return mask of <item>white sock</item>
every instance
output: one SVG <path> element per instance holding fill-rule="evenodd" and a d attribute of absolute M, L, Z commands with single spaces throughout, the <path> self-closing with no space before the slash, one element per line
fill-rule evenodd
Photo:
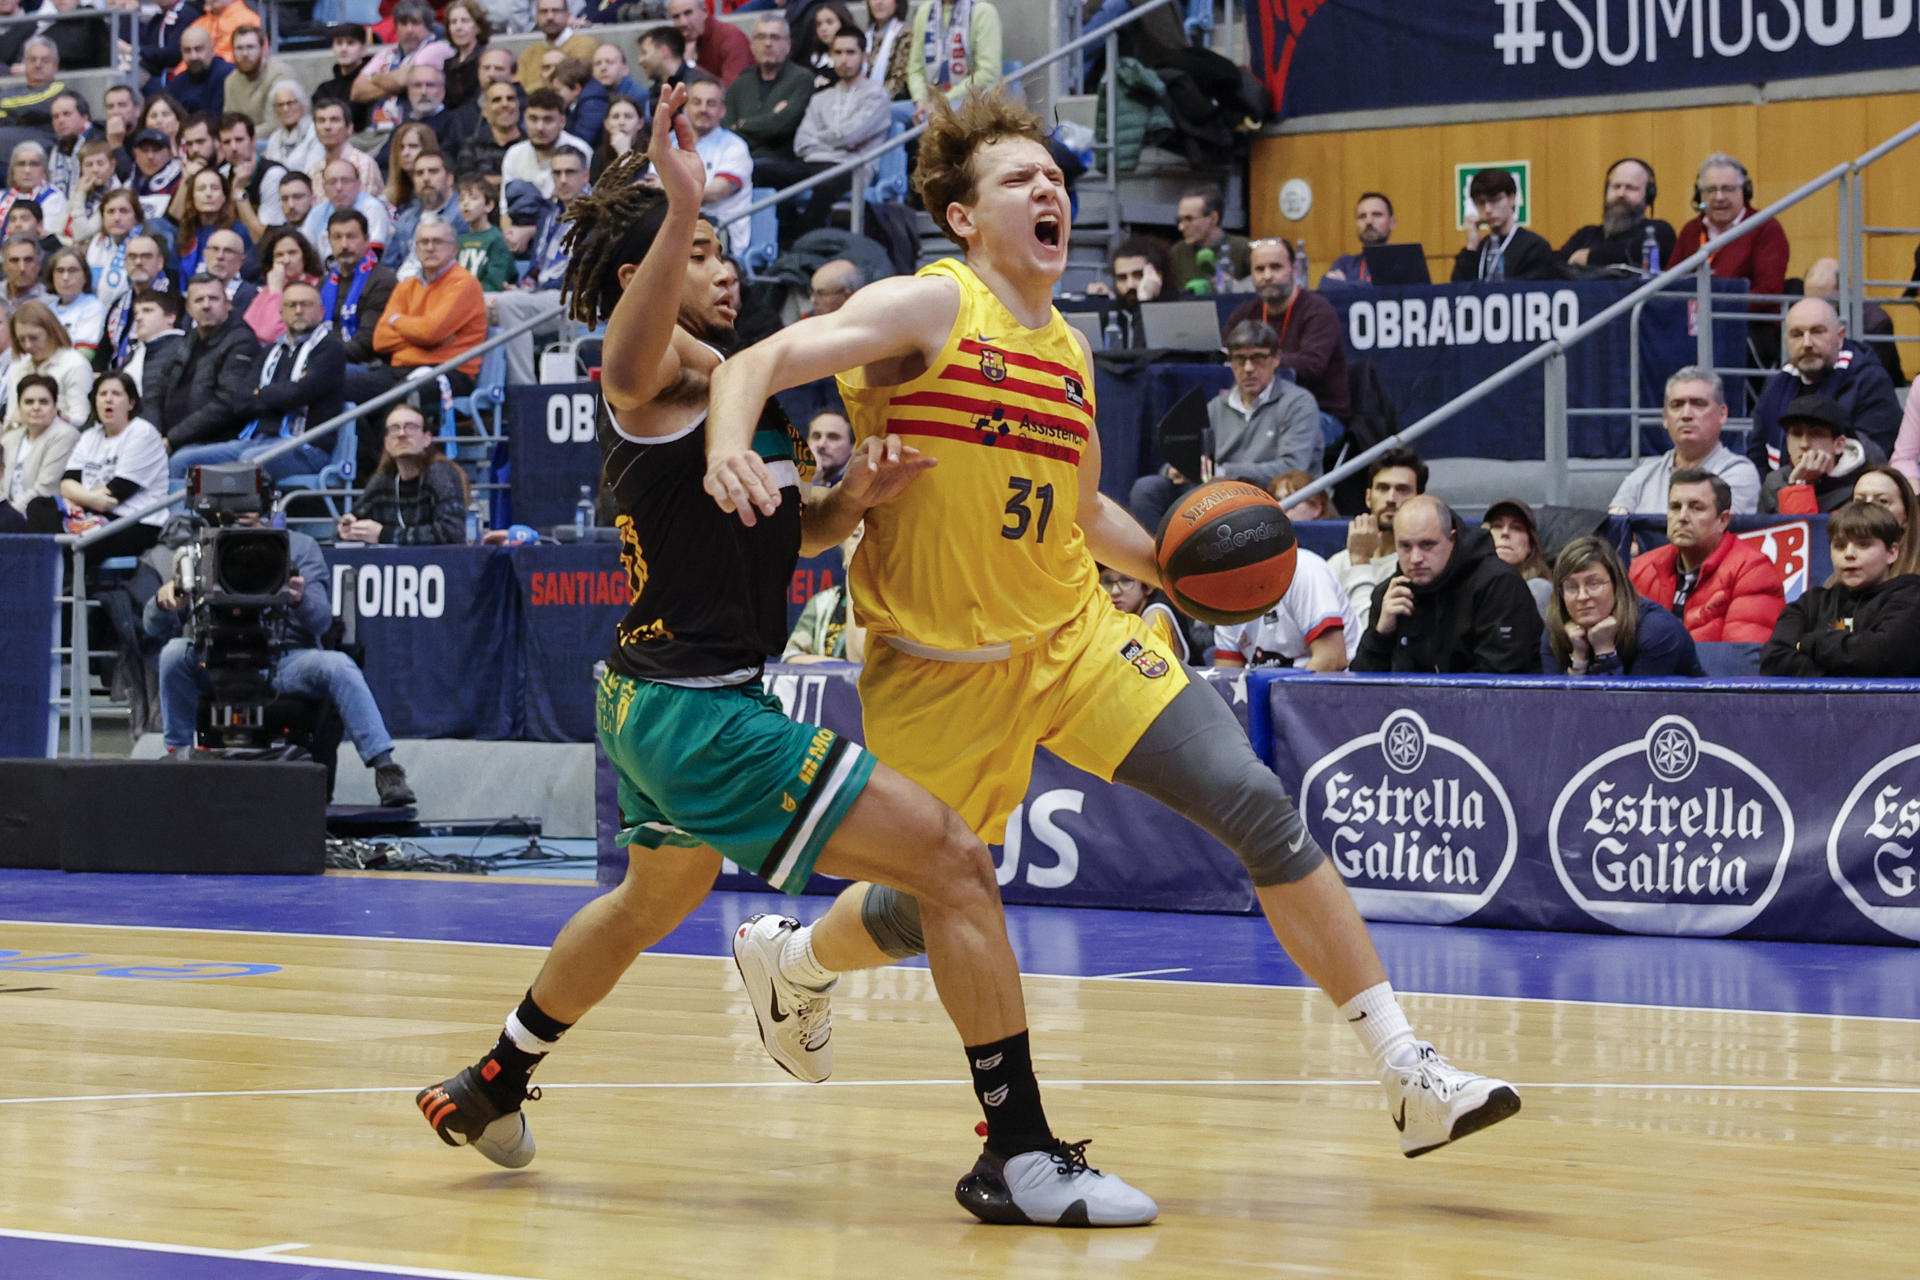
<path fill-rule="evenodd" d="M 1339 1007 L 1339 1011 L 1353 1028 L 1373 1058 L 1377 1071 L 1383 1072 L 1409 1067 L 1418 1057 L 1417 1043 L 1409 1023 L 1388 982 L 1384 981 L 1364 990 Z"/>
<path fill-rule="evenodd" d="M 544 1056 L 556 1047 L 557 1041 L 542 1040 L 526 1027 L 519 1018 L 517 1010 L 507 1016 L 504 1026 L 504 1033 L 513 1044 L 524 1053 Z"/>
<path fill-rule="evenodd" d="M 783 975 L 801 986 L 814 990 L 823 990 L 837 980 L 838 974 L 820 964 L 814 954 L 812 946 L 813 927 L 808 925 L 792 932 L 784 943 L 780 959 L 780 968 Z"/>

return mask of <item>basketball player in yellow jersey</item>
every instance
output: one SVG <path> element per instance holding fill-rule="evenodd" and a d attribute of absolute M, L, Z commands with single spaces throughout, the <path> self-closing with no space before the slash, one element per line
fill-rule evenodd
<path fill-rule="evenodd" d="M 890 501 L 868 509 L 832 490 L 819 498 L 806 549 L 825 547 L 864 515 L 867 535 L 850 569 L 856 612 L 871 634 L 861 687 L 868 747 L 953 807 L 985 842 L 997 842 L 1028 785 L 1034 748 L 1043 743 L 1070 764 L 1150 794 L 1217 836 L 1248 866 L 1263 911 L 1292 960 L 1336 1002 L 1374 1058 L 1405 1155 L 1417 1156 L 1514 1114 L 1521 1103 L 1510 1084 L 1453 1068 L 1412 1032 L 1346 887 L 1219 697 L 1189 680 L 1183 665 L 1133 617 L 1117 612 L 1099 586 L 1095 560 L 1152 586 L 1161 583 L 1151 536 L 1099 490 L 1100 460 L 1087 344 L 1051 307 L 1052 292 L 1066 264 L 1070 209 L 1063 179 L 1043 144 L 1044 126 L 1022 104 L 996 93 L 937 111 L 922 142 L 914 180 L 927 211 L 966 255 L 860 289 L 837 312 L 792 324 L 715 371 L 708 428 L 708 494 L 749 526 L 777 512 L 780 495 L 751 446 L 753 425 L 768 394 L 838 372 L 857 436 L 920 449 L 938 465 Z M 850 889 L 809 933 L 814 960 L 828 971 L 873 967 L 921 950 L 917 908 L 896 890 L 864 885 Z"/>

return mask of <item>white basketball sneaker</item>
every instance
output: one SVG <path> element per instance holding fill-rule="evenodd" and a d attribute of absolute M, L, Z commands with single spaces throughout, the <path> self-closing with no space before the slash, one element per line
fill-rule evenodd
<path fill-rule="evenodd" d="M 1517 1091 L 1509 1083 L 1458 1069 L 1448 1064 L 1429 1042 L 1418 1042 L 1418 1059 L 1406 1069 L 1389 1069 L 1383 1076 L 1404 1156 L 1412 1158 L 1469 1135 L 1516 1114 L 1522 1107 Z"/>
<path fill-rule="evenodd" d="M 788 937 L 801 926 L 798 920 L 761 913 L 750 918 L 736 932 L 732 945 L 734 957 L 754 1010 L 762 1043 L 776 1063 L 794 1077 L 810 1084 L 827 1080 L 832 1070 L 830 994 L 836 982 L 819 991 L 796 984 L 781 972 L 781 956 Z"/>
<path fill-rule="evenodd" d="M 1156 1202 L 1118 1177 L 1090 1167 L 1085 1158 L 1087 1140 L 1015 1155 L 1005 1160 L 985 1150 L 970 1173 L 955 1186 L 958 1203 L 983 1222 L 1006 1225 L 1109 1227 L 1146 1225 L 1158 1217 Z"/>

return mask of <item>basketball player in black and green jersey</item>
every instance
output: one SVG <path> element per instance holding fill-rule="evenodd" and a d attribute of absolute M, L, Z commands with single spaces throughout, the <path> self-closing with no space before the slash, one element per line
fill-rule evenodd
<path fill-rule="evenodd" d="M 986 1122 L 986 1149 L 955 1191 L 963 1206 L 987 1221 L 1053 1225 L 1139 1225 L 1158 1213 L 1151 1198 L 1086 1164 L 1083 1143 L 1060 1143 L 1048 1128 L 1032 1066 L 1020 984 L 987 848 L 930 793 L 831 731 L 791 721 L 761 685 L 762 664 L 786 639 L 786 595 L 808 515 L 887 500 L 926 466 L 898 445 L 876 442 L 854 458 L 842 483 L 803 516 L 800 487 L 813 467 L 804 441 L 774 401 L 767 401 L 753 444 L 786 496 L 777 515 L 746 528 L 705 494 L 707 386 L 731 337 L 733 277 L 712 227 L 698 216 L 706 176 L 675 87 L 657 104 L 649 153 L 661 193 L 632 185 L 645 157 L 632 152 L 569 208 L 567 300 L 576 319 L 605 326 L 600 435 L 632 599 L 598 692 L 597 735 L 617 771 L 628 876 L 570 919 L 491 1052 L 453 1077 L 419 1092 L 417 1104 L 440 1137 L 512 1169 L 527 1165 L 536 1150 L 521 1109 L 533 1070 L 567 1029 L 601 1001 L 641 952 L 667 935 L 709 893 L 724 856 L 788 893 L 799 893 L 813 870 L 896 886 L 921 898 L 928 955 L 940 996 L 962 1039 Z M 825 990 L 838 957 L 812 955 L 792 922 L 761 915 L 742 928 L 736 955 L 752 1001 L 768 1005 L 766 1045 L 786 1069 L 815 1080 L 828 1070 Z"/>

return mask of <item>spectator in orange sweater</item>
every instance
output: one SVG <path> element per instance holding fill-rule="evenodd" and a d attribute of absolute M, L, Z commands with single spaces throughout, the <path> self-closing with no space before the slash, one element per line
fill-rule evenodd
<path fill-rule="evenodd" d="M 213 38 L 215 56 L 231 63 L 234 59 L 232 43 L 234 33 L 243 26 L 251 25 L 265 30 L 263 20 L 242 0 L 206 0 L 203 14 L 189 26 L 206 29 Z"/>
<path fill-rule="evenodd" d="M 1629 575 L 1633 587 L 1647 599 L 1679 615 L 1696 642 L 1765 642 L 1772 634 L 1785 603 L 1783 584 L 1773 563 L 1755 547 L 1730 534 L 1732 495 L 1726 480 L 1703 470 L 1688 469 L 1675 472 L 1670 484 L 1667 522 L 1669 544 L 1634 558 Z"/>
<path fill-rule="evenodd" d="M 486 340 L 487 324 L 484 294 L 478 279 L 457 263 L 457 239 L 452 225 L 436 214 L 423 215 L 413 240 L 421 275 L 397 283 L 373 332 L 372 347 L 385 360 L 349 366 L 345 397 L 362 403 L 403 382 L 417 370 L 441 364 Z M 476 355 L 440 376 L 417 383 L 417 402 L 431 430 L 438 435 L 443 405 L 472 392 L 482 359 Z M 363 441 L 374 446 L 377 461 L 377 440 Z"/>

